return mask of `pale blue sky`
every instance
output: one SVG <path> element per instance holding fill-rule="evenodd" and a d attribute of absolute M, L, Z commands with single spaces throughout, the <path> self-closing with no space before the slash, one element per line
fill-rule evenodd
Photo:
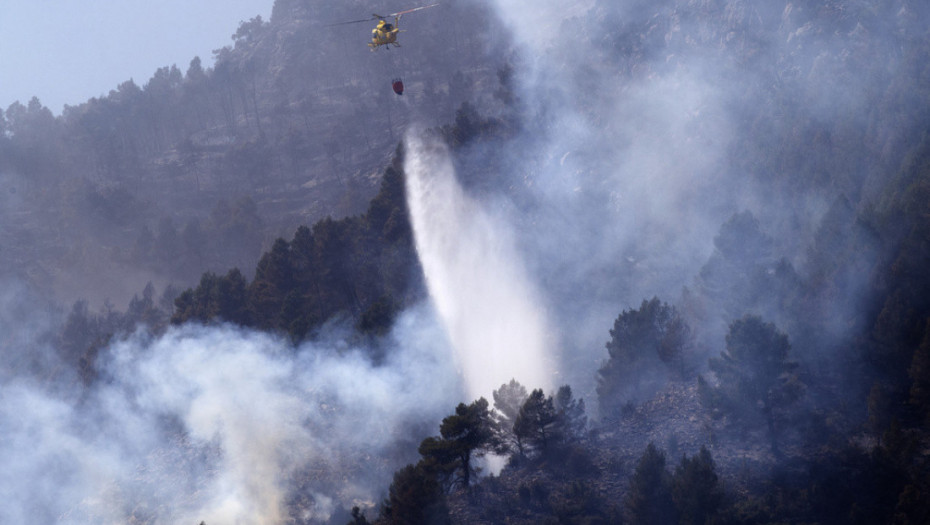
<path fill-rule="evenodd" d="M 17 100 L 25 104 L 35 95 L 57 115 L 65 105 L 76 105 L 96 96 L 106 95 L 120 83 L 132 78 L 141 88 L 158 68 L 175 64 L 185 73 L 193 56 L 200 56 L 205 66 L 212 65 L 212 51 L 232 43 L 231 36 L 241 22 L 259 15 L 268 20 L 274 0 L 0 0 L 0 110 Z"/>

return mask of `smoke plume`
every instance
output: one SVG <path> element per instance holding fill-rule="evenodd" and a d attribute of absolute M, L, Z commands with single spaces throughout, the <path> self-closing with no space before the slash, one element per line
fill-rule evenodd
<path fill-rule="evenodd" d="M 16 377 L 1 384 L 0 429 L 5 437 L 0 452 L 5 468 L 0 480 L 0 489 L 9 496 L 0 509 L 0 521 L 7 523 L 125 523 L 128 518 L 142 523 L 277 524 L 293 520 L 323 522 L 352 505 L 370 506 L 387 485 L 394 470 L 412 459 L 416 444 L 461 397 L 442 330 L 433 322 L 430 308 L 416 308 L 400 317 L 388 343 L 393 347 L 385 363 L 373 366 L 364 347 L 353 347 L 337 336 L 295 348 L 272 336 L 226 327 L 184 326 L 153 339 L 143 331 L 112 345 L 100 358 L 102 379 L 88 393 L 53 391 L 40 381 Z"/>

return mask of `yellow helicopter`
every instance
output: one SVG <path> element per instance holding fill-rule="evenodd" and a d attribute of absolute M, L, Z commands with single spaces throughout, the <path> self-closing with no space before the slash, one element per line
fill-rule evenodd
<path fill-rule="evenodd" d="M 399 21 L 402 15 L 437 6 L 440 3 L 435 3 L 428 5 L 414 8 L 391 14 L 384 16 L 376 14 L 369 18 L 332 24 L 330 26 L 342 25 L 366 22 L 374 20 L 379 20 L 376 26 L 372 31 L 372 37 L 371 42 L 367 44 L 373 51 L 385 45 L 387 50 L 392 45 L 396 47 L 401 47 L 397 40 L 398 33 L 402 31 L 399 27 Z M 392 17 L 395 19 L 393 24 L 386 21 Z"/>

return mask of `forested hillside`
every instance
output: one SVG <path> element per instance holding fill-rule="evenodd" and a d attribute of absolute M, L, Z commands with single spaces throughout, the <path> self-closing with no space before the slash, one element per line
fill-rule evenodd
<path fill-rule="evenodd" d="M 325 24 L 364 17 L 374 8 L 364 3 L 276 0 L 270 21 L 245 21 L 212 67 L 164 68 L 141 88 L 132 81 L 55 117 L 37 101 L 4 110 L 0 154 L 4 224 L 0 239 L 7 286 L 0 297 L 0 327 L 7 328 L 0 427 L 12 437 L 0 453 L 26 488 L 9 488 L 28 504 L 0 508 L 0 518 L 38 517 L 40 521 L 170 523 L 349 523 L 916 524 L 930 521 L 930 87 L 930 8 L 911 0 L 804 1 L 704 0 L 538 2 L 451 1 L 404 19 L 403 47 L 372 53 L 363 45 L 369 31 Z M 403 74 L 409 92 L 395 97 L 387 80 Z M 125 310 L 103 299 L 134 295 Z M 44 492 L 67 475 L 59 496 Z"/>
<path fill-rule="evenodd" d="M 155 71 L 150 79 L 128 79 L 105 96 L 67 106 L 57 118 L 37 99 L 10 104 L 0 115 L 0 158 L 4 229 L 0 238 L 4 274 L 23 279 L 59 300 L 89 299 L 96 308 L 109 299 L 122 305 L 149 280 L 158 285 L 192 285 L 204 270 L 224 273 L 233 266 L 249 274 L 277 236 L 289 236 L 297 226 L 361 213 L 378 190 L 381 170 L 388 163 L 406 127 L 414 118 L 437 123 L 449 121 L 462 101 L 493 105 L 501 56 L 479 44 L 495 28 L 484 7 L 454 2 L 417 23 L 415 19 L 403 53 L 370 53 L 366 44 L 369 30 L 363 26 L 331 27 L 327 24 L 372 11 L 364 2 L 281 2 L 276 2 L 269 21 L 258 17 L 241 23 L 228 46 L 219 41 L 213 57 L 191 57 L 190 64 L 170 64 Z M 443 26 L 462 17 L 473 21 L 476 30 L 454 34 L 456 45 L 434 46 L 421 44 L 444 39 Z M 402 100 L 390 90 L 391 77 L 404 77 L 409 87 Z"/>
<path fill-rule="evenodd" d="M 653 255 L 687 251 L 655 245 L 656 237 L 673 244 L 677 237 L 656 220 L 633 223 L 647 230 L 595 281 L 564 280 L 568 256 L 552 250 L 554 261 L 537 263 L 552 285 L 569 282 L 578 289 L 560 291 L 556 323 L 575 323 L 583 302 L 644 292 L 599 332 L 607 350 L 599 364 L 588 369 L 595 386 L 585 411 L 565 388 L 549 393 L 511 381 L 485 398 L 457 406 L 419 447 L 420 460 L 397 472 L 383 503 L 366 514 L 377 523 L 916 523 L 929 520 L 925 349 L 928 335 L 926 230 L 919 216 L 926 211 L 925 149 L 927 88 L 921 80 L 930 56 L 925 7 L 909 2 L 794 2 L 776 5 L 750 2 L 668 2 L 636 8 L 601 2 L 562 28 L 583 43 L 566 43 L 564 69 L 578 68 L 579 112 L 603 127 L 590 139 L 623 138 L 618 147 L 633 154 L 641 135 L 655 132 L 648 123 L 626 136 L 602 112 L 619 91 L 602 78 L 636 84 L 644 78 L 682 82 L 681 68 L 709 68 L 726 93 L 724 108 L 708 104 L 674 137 L 683 141 L 672 156 L 697 144 L 711 155 L 721 139 L 728 144 L 713 165 L 712 183 L 675 177 L 695 187 L 665 191 L 687 197 L 662 213 L 686 217 L 695 196 L 702 206 L 719 206 L 722 218 L 702 263 L 692 267 L 694 274 L 674 278 Z M 611 169 L 590 143 L 565 153 L 583 157 L 574 180 L 597 185 Z M 513 167 L 512 159 L 489 155 L 491 164 L 506 165 L 525 184 L 546 184 L 547 160 L 524 158 L 532 168 Z M 474 480 L 475 458 L 502 453 L 508 462 L 499 475 Z M 575 188 L 585 206 L 593 206 L 607 185 Z M 480 170 L 461 169 L 459 174 L 479 192 L 488 189 Z M 575 46 L 603 52 L 602 61 L 576 60 Z M 732 136 L 720 137 L 720 119 L 734 118 Z M 627 184 L 626 192 L 649 199 L 654 193 Z M 539 221 L 532 201 L 520 209 Z M 743 195 L 735 209 L 722 195 Z M 551 131 L 531 115 L 528 127 Z M 358 509 L 352 523 L 367 522 Z M 542 139 L 548 147 L 568 141 Z M 685 283 L 677 294 L 669 282 Z M 701 62 L 689 54 L 701 48 Z M 561 239 L 558 226 L 547 233 Z M 529 192 L 511 189 L 520 199 Z"/>

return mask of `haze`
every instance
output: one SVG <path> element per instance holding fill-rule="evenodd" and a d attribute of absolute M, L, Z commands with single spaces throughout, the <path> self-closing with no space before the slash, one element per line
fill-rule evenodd
<path fill-rule="evenodd" d="M 218 23 L 220 35 L 173 58 L 105 65 L 104 54 L 130 55 L 132 45 L 97 45 L 94 58 L 70 64 L 99 64 L 116 77 L 60 105 L 39 92 L 0 112 L 0 463 L 0 523 L 282 525 L 368 523 L 680 523 L 761 523 L 930 523 L 930 277 L 927 272 L 930 204 L 930 3 L 925 0 L 658 0 L 454 0 L 405 18 L 400 48 L 369 50 L 370 23 L 321 27 L 416 5 L 410 0 L 267 0 L 275 15 L 236 14 L 224 26 L 213 16 L 232 7 L 172 8 L 163 20 L 151 8 L 44 6 L 80 28 L 71 45 L 127 34 L 159 52 L 204 20 Z M 24 54 L 35 75 L 64 61 L 35 44 Z M 95 27 L 120 12 L 119 32 Z M 24 19 L 45 20 L 42 9 L 24 8 Z M 129 27 L 128 18 L 151 27 L 155 37 Z M 31 31 L 65 34 L 36 21 Z M 399 77 L 406 87 L 402 97 L 390 88 Z"/>
<path fill-rule="evenodd" d="M 231 43 L 231 36 L 240 22 L 259 16 L 268 20 L 273 0 L 166 0 L 158 2 L 139 0 L 97 0 L 90 2 L 63 0 L 6 0 L 0 10 L 0 108 L 5 108 L 17 100 L 25 104 L 34 96 L 57 115 L 65 105 L 76 105 L 94 97 L 105 95 L 120 83 L 131 78 L 139 85 L 144 84 L 158 68 L 175 64 L 184 72 L 192 58 L 199 55 L 205 65 L 212 64 L 212 51 Z"/>

